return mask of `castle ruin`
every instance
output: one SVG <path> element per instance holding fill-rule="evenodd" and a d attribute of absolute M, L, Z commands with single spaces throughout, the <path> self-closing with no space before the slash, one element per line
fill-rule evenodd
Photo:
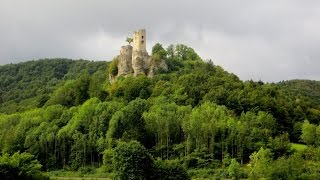
<path fill-rule="evenodd" d="M 136 77 L 140 75 L 145 75 L 151 77 L 153 77 L 156 70 L 161 69 L 165 71 L 169 70 L 168 69 L 166 62 L 163 60 L 156 60 L 151 57 L 148 53 L 146 49 L 146 33 L 145 29 L 141 29 L 139 30 L 134 32 L 132 37 L 133 41 L 133 46 L 129 45 L 123 46 L 121 47 L 120 54 L 118 57 L 118 62 L 117 66 L 118 70 L 118 74 L 115 76 L 110 75 L 110 82 L 114 81 L 117 77 L 121 76 L 125 76 L 132 75 Z"/>

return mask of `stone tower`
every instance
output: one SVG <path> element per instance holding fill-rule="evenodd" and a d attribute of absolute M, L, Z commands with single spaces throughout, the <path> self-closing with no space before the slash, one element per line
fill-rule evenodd
<path fill-rule="evenodd" d="M 134 76 L 145 75 L 152 78 L 157 70 L 162 70 L 167 71 L 168 67 L 165 60 L 157 60 L 148 55 L 146 48 L 146 33 L 145 29 L 141 29 L 134 32 L 132 39 L 133 39 L 133 46 L 130 45 L 122 46 L 120 51 L 120 55 L 117 57 L 118 61 L 117 65 L 118 73 L 117 75 L 109 74 L 109 78 L 110 82 L 114 82 L 119 76 L 124 76 L 124 77 L 132 75 Z"/>
<path fill-rule="evenodd" d="M 139 30 L 134 32 L 133 37 L 133 51 L 139 51 L 146 52 L 146 33 L 145 29 L 141 29 Z"/>
<path fill-rule="evenodd" d="M 134 76 L 142 75 L 146 75 L 146 73 L 148 70 L 148 65 L 149 67 L 148 61 L 150 57 L 147 52 L 146 49 L 146 33 L 145 29 L 141 29 L 139 30 L 134 32 L 133 37 L 133 42 L 132 61 L 132 67 L 134 72 Z"/>

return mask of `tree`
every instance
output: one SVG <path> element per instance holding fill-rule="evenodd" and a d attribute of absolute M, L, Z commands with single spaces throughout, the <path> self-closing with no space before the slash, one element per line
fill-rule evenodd
<path fill-rule="evenodd" d="M 167 59 L 167 52 L 162 46 L 160 43 L 156 43 L 152 48 L 152 56 L 155 57 L 159 58 L 159 60 L 163 59 Z"/>
<path fill-rule="evenodd" d="M 173 58 L 175 55 L 175 46 L 172 44 L 168 46 L 167 49 L 167 53 L 169 58 Z"/>
<path fill-rule="evenodd" d="M 187 46 L 182 44 L 179 44 L 175 46 L 175 52 L 176 56 L 182 60 L 187 60 L 196 61 L 201 60 L 201 59 L 195 51 L 191 48 Z"/>
<path fill-rule="evenodd" d="M 226 139 L 225 134 L 226 126 L 228 121 L 234 120 L 231 114 L 225 106 L 220 106 L 213 103 L 206 102 L 198 107 L 193 109 L 189 117 L 184 119 L 182 128 L 186 136 L 187 142 L 187 152 L 190 150 L 195 149 L 199 150 L 203 148 L 207 148 L 212 156 L 214 156 L 216 140 L 216 135 L 220 141 L 221 145 L 221 159 L 223 159 L 223 152 L 226 145 L 224 143 Z"/>
<path fill-rule="evenodd" d="M 34 156 L 28 153 L 21 153 L 17 152 L 10 156 L 6 153 L 1 156 L 0 157 L 0 175 L 1 179 L 7 180 L 16 179 L 50 179 L 48 178 L 42 174 L 41 169 L 42 165 L 36 160 L 35 160 Z"/>
<path fill-rule="evenodd" d="M 153 159 L 149 153 L 147 151 L 139 142 L 135 141 L 131 141 L 127 143 L 125 142 L 120 142 L 114 150 L 113 162 L 115 177 L 120 180 L 132 180 L 151 179 L 153 172 Z"/>
<path fill-rule="evenodd" d="M 315 125 L 309 123 L 309 121 L 305 120 L 302 126 L 302 131 L 301 138 L 302 142 L 306 143 L 308 145 L 314 145 L 316 140 L 316 131 L 317 133 L 316 129 L 317 129 Z"/>
<path fill-rule="evenodd" d="M 271 172 L 271 168 L 273 167 L 270 166 L 272 161 L 271 155 L 271 151 L 269 149 L 265 149 L 261 147 L 259 151 L 254 153 L 250 155 L 250 161 L 248 165 L 249 167 L 249 178 L 254 179 L 265 178 L 269 178 Z"/>
<path fill-rule="evenodd" d="M 269 142 L 267 146 L 271 151 L 273 155 L 274 159 L 277 159 L 282 156 L 289 155 L 291 151 L 291 146 L 289 138 L 289 134 L 287 133 L 281 135 L 274 137 L 276 138 L 269 137 Z"/>
<path fill-rule="evenodd" d="M 173 142 L 177 142 L 181 141 L 181 137 L 182 133 L 181 129 L 182 123 L 182 119 L 187 115 L 190 110 L 188 107 L 183 106 L 179 106 L 174 103 L 171 103 L 164 97 L 161 96 L 155 99 L 154 105 L 150 107 L 149 111 L 144 113 L 143 116 L 145 120 L 147 128 L 151 134 L 154 134 L 156 141 L 156 146 L 161 149 L 161 159 L 163 156 L 162 147 L 166 147 L 166 158 L 169 159 L 169 147 Z"/>
<path fill-rule="evenodd" d="M 127 41 L 129 44 L 130 46 L 133 41 L 133 39 L 129 37 L 127 37 L 126 39 L 126 43 Z"/>
<path fill-rule="evenodd" d="M 109 65 L 108 70 L 109 74 L 114 75 L 112 76 L 116 76 L 118 73 L 118 69 L 117 65 L 119 60 L 118 61 L 118 57 L 117 57 L 113 59 Z"/>
<path fill-rule="evenodd" d="M 68 81 L 62 86 L 57 89 L 53 94 L 46 104 L 48 106 L 56 104 L 60 104 L 68 107 L 75 106 L 79 105 L 86 101 L 89 97 L 89 93 L 90 77 L 88 73 L 84 71 L 82 75 L 76 80 L 72 80 Z"/>
<path fill-rule="evenodd" d="M 142 99 L 138 98 L 129 103 L 127 106 L 116 112 L 115 112 L 110 121 L 109 128 L 107 134 L 107 138 L 108 144 L 110 148 L 114 145 L 112 140 L 124 139 L 122 140 L 128 141 L 133 140 L 137 140 L 140 142 L 144 142 L 147 137 L 145 135 L 146 132 L 145 127 L 145 122 L 142 117 L 143 112 L 146 110 L 147 106 L 146 101 Z"/>
<path fill-rule="evenodd" d="M 155 171 L 153 179 L 160 180 L 190 180 L 190 178 L 186 170 L 176 161 L 173 161 L 167 160 L 165 161 L 156 161 L 155 166 Z"/>
<path fill-rule="evenodd" d="M 240 177 L 241 171 L 240 173 L 241 169 L 239 168 L 241 168 L 240 164 L 236 161 L 237 160 L 233 158 L 231 161 L 231 162 L 228 168 L 228 172 L 230 176 L 231 176 L 233 180 L 238 180 Z"/>

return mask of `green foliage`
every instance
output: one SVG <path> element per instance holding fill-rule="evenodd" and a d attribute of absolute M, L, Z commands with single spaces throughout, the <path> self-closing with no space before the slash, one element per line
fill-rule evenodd
<path fill-rule="evenodd" d="M 78 80 L 74 81 L 70 81 L 66 82 L 63 86 L 57 89 L 52 96 L 48 101 L 46 104 L 48 106 L 56 104 L 60 104 L 69 107 L 73 106 L 77 106 L 81 104 L 86 101 L 89 97 L 89 93 L 88 93 L 90 82 L 89 75 L 85 73 L 85 74 L 81 76 Z"/>
<path fill-rule="evenodd" d="M 135 77 L 120 77 L 113 83 L 108 82 L 107 74 L 117 74 L 117 65 L 116 60 L 110 63 L 79 60 L 75 61 L 60 59 L 42 60 L 10 65 L 0 66 L 0 150 L 2 154 L 20 152 L 29 152 L 43 165 L 42 169 L 48 171 L 64 169 L 76 171 L 78 175 L 97 173 L 96 166 L 103 173 L 110 173 L 114 165 L 112 161 L 115 148 L 119 141 L 129 142 L 133 140 L 139 141 L 155 159 L 159 159 L 155 164 L 151 162 L 153 179 L 158 174 L 169 179 L 187 178 L 181 164 L 193 174 L 205 178 L 215 177 L 219 178 L 246 178 L 247 176 L 242 169 L 249 162 L 248 174 L 251 178 L 294 179 L 313 179 L 319 175 L 317 170 L 320 159 L 319 152 L 320 140 L 320 109 L 317 100 L 317 81 L 290 81 L 276 84 L 250 81 L 242 81 L 235 75 L 227 72 L 221 67 L 214 65 L 212 61 L 203 62 L 193 49 L 185 45 L 171 45 L 165 50 L 159 42 L 153 48 L 153 56 L 167 61 L 169 72 L 157 74 L 152 78 L 143 76 Z M 300 141 L 308 145 L 296 151 L 291 145 Z M 297 172 L 290 175 L 291 170 Z"/>
<path fill-rule="evenodd" d="M 120 142 L 114 151 L 113 163 L 114 167 L 115 177 L 116 179 L 127 180 L 132 179 L 132 180 L 136 179 L 140 180 L 141 179 L 151 179 L 153 172 L 153 160 L 151 156 L 147 151 L 141 144 L 136 141 L 131 141 L 128 143 Z"/>
<path fill-rule="evenodd" d="M 317 140 L 317 133 L 315 133 L 317 129 L 317 126 L 314 125 L 309 123 L 309 121 L 305 120 L 307 121 L 304 121 L 302 128 L 301 140 L 305 143 L 309 145 L 315 145 Z"/>
<path fill-rule="evenodd" d="M 117 58 L 113 59 L 109 65 L 108 69 L 108 73 L 114 76 L 118 74 L 118 69 L 117 65 L 119 60 L 118 61 L 118 56 Z"/>
<path fill-rule="evenodd" d="M 155 60 L 159 60 L 163 59 L 163 60 L 167 59 L 167 52 L 162 46 L 160 43 L 156 43 L 152 48 L 152 56 Z"/>
<path fill-rule="evenodd" d="M 184 106 L 179 106 L 174 103 L 169 103 L 165 97 L 160 97 L 154 100 L 154 104 L 150 107 L 149 111 L 144 113 L 143 116 L 145 120 L 147 129 L 150 133 L 154 135 L 157 149 L 160 149 L 160 155 L 163 159 L 165 156 L 168 160 L 169 156 L 169 149 L 172 144 L 169 142 L 177 142 L 181 141 L 181 135 L 183 132 L 181 131 L 182 119 L 187 115 L 191 108 Z M 165 154 L 162 147 L 166 147 Z"/>
<path fill-rule="evenodd" d="M 142 117 L 143 112 L 145 111 L 147 107 L 146 105 L 146 101 L 139 98 L 133 101 L 132 101 L 125 107 L 115 113 L 110 121 L 110 125 L 109 129 L 107 133 L 107 139 L 109 147 L 110 148 L 114 145 L 112 140 L 124 139 L 122 140 L 128 141 L 133 140 L 137 140 L 141 142 L 145 142 L 145 138 L 144 135 L 146 130 L 145 129 L 145 123 Z"/>
<path fill-rule="evenodd" d="M 144 76 L 140 76 L 138 77 L 128 77 L 122 80 L 119 80 L 115 83 L 110 85 L 109 88 L 109 94 L 116 97 L 122 97 L 124 100 L 131 101 L 139 97 L 139 98 L 146 99 L 150 96 L 151 92 L 151 88 L 150 86 L 152 82 L 151 81 L 148 77 Z"/>
<path fill-rule="evenodd" d="M 286 133 L 281 135 L 280 135 L 273 138 L 270 137 L 267 146 L 271 151 L 273 155 L 274 159 L 276 159 L 280 157 L 289 155 L 292 151 L 291 150 L 291 146 L 288 133 Z"/>
<path fill-rule="evenodd" d="M 316 179 L 320 176 L 319 169 L 319 163 L 316 162 L 320 157 L 319 149 L 311 148 L 309 148 L 294 154 L 287 158 L 283 157 L 280 158 L 276 160 L 271 163 L 270 178 L 273 179 Z"/>
<path fill-rule="evenodd" d="M 182 60 L 201 60 L 201 59 L 195 51 L 191 48 L 187 46 L 182 44 L 179 44 L 175 46 L 174 51 L 175 56 Z"/>
<path fill-rule="evenodd" d="M 40 170 L 42 166 L 38 161 L 34 159 L 34 156 L 28 153 L 15 153 L 11 156 L 10 156 L 6 153 L 1 156 L 0 157 L 0 177 L 5 180 L 8 179 L 50 179 L 48 178 L 42 174 Z"/>
<path fill-rule="evenodd" d="M 113 165 L 112 162 L 113 157 L 114 153 L 114 150 L 112 149 L 106 149 L 103 154 L 103 163 L 106 168 L 105 169 L 106 171 L 111 172 L 112 170 Z"/>
<path fill-rule="evenodd" d="M 241 172 L 239 171 L 241 171 L 241 167 L 239 163 L 235 160 L 237 159 L 232 159 L 230 164 L 228 168 L 228 172 L 230 176 L 231 176 L 233 180 L 237 180 L 240 179 Z"/>
<path fill-rule="evenodd" d="M 78 78 L 83 74 L 84 69 L 90 76 L 95 72 L 105 72 L 105 62 L 95 62 L 80 60 L 75 61 L 67 59 L 41 59 L 43 60 L 25 62 L 23 63 L 0 66 L 0 113 L 12 113 L 30 110 L 38 107 L 42 107 L 50 97 L 53 92 L 57 89 L 57 86 L 62 86 L 67 80 L 74 80 Z"/>
<path fill-rule="evenodd" d="M 182 165 L 175 161 L 171 161 L 165 160 L 167 161 L 156 161 L 155 166 L 155 170 L 153 179 L 166 180 L 190 180 L 190 178 L 187 172 L 183 167 Z"/>
<path fill-rule="evenodd" d="M 296 151 L 302 151 L 306 149 L 308 147 L 306 145 L 302 144 L 295 143 L 291 143 L 291 148 Z"/>
<path fill-rule="evenodd" d="M 249 170 L 249 178 L 251 179 L 268 178 L 270 177 L 272 157 L 271 156 L 271 152 L 269 149 L 259 148 L 261 149 L 257 152 L 255 152 L 251 155 L 250 156 L 250 163 L 248 164 Z"/>
<path fill-rule="evenodd" d="M 126 42 L 130 43 L 128 44 L 130 45 L 133 41 L 133 39 L 129 37 L 127 37 L 126 40 Z"/>
<path fill-rule="evenodd" d="M 288 81 L 283 81 L 279 83 L 279 86 L 287 93 L 296 96 L 300 99 L 307 98 L 313 103 L 319 106 L 320 106 L 320 83 L 319 81 L 309 80 L 292 80 Z"/>

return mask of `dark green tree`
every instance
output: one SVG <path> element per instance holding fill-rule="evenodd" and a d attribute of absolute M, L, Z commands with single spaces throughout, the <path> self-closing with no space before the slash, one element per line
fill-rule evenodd
<path fill-rule="evenodd" d="M 153 171 L 153 159 L 149 153 L 147 151 L 139 142 L 135 141 L 131 141 L 127 143 L 125 142 L 120 142 L 117 146 L 114 151 L 113 162 L 115 177 L 116 179 L 123 180 L 133 180 L 152 179 Z"/>

